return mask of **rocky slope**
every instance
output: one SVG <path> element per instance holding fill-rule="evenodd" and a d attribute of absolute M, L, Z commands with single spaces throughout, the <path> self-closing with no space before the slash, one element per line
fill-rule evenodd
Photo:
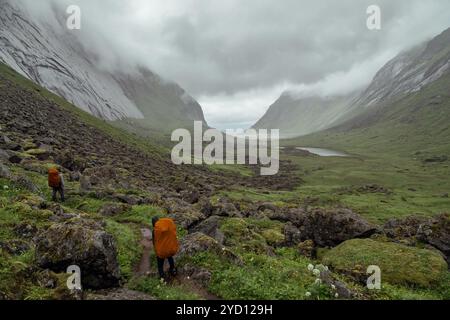
<path fill-rule="evenodd" d="M 370 85 L 354 103 L 360 106 L 369 107 L 396 98 L 400 97 L 405 94 L 416 92 L 441 77 L 450 70 L 450 28 L 449 28 L 433 39 L 410 50 L 402 53 L 390 61 L 378 72 Z"/>
<path fill-rule="evenodd" d="M 58 14 L 47 17 L 45 21 L 31 15 L 23 4 L 17 1 L 1 0 L 0 23 L 0 60 L 10 66 L 23 75 L 92 114 L 107 120 L 118 120 L 127 118 L 141 119 L 146 128 L 168 131 L 183 124 L 189 124 L 194 120 L 205 121 L 200 105 L 182 89 L 178 85 L 162 80 L 159 76 L 144 68 L 130 68 L 126 71 L 111 71 L 101 67 L 99 57 L 86 46 L 81 35 L 67 29 Z"/>

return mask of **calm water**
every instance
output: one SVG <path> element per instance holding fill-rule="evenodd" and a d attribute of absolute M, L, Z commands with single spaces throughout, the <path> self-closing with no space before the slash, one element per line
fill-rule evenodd
<path fill-rule="evenodd" d="M 316 155 L 318 155 L 324 157 L 348 157 L 349 155 L 345 153 L 328 149 L 319 148 L 299 147 L 296 149 L 303 150 L 304 150 Z"/>

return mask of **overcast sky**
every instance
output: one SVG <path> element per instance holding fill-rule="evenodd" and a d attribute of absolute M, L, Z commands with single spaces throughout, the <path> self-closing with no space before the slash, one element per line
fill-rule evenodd
<path fill-rule="evenodd" d="M 98 52 L 107 67 L 117 67 L 119 58 L 122 62 L 143 64 L 163 77 L 178 83 L 201 103 L 209 124 L 222 129 L 248 127 L 257 121 L 284 90 L 312 91 L 327 95 L 345 93 L 366 86 L 379 68 L 399 52 L 434 36 L 450 26 L 450 1 L 444 0 L 227 0 L 49 0 L 42 1 L 21 0 L 27 2 L 37 13 L 48 10 L 43 3 L 53 1 L 59 5 L 78 4 L 82 11 L 82 33 L 87 45 Z M 372 4 L 378 4 L 382 11 L 382 30 L 371 31 L 366 28 L 366 8 Z"/>

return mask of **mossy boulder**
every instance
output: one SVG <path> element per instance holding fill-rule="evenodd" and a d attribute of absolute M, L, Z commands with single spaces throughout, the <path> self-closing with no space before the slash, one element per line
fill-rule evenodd
<path fill-rule="evenodd" d="M 119 285 L 120 275 L 116 245 L 113 236 L 104 231 L 103 226 L 97 222 L 84 219 L 73 219 L 64 223 L 55 223 L 37 237 L 35 259 L 38 266 L 57 272 L 65 272 L 69 266 L 76 265 L 80 267 L 82 274 L 82 283 L 84 287 L 96 289 L 114 287 Z"/>
<path fill-rule="evenodd" d="M 197 254 L 207 252 L 211 252 L 217 254 L 221 256 L 227 260 L 233 263 L 241 265 L 243 261 L 236 255 L 234 253 L 218 243 L 216 240 L 200 232 L 196 232 L 186 236 L 181 240 L 180 247 L 179 251 L 176 257 L 177 260 L 182 260 L 185 258 L 191 257 Z"/>
<path fill-rule="evenodd" d="M 221 230 L 225 236 L 225 245 L 241 249 L 246 252 L 265 253 L 269 250 L 269 247 L 266 240 L 262 235 L 257 232 L 258 230 L 255 226 L 251 224 L 244 219 L 238 218 L 228 218 L 223 222 L 221 226 Z"/>
<path fill-rule="evenodd" d="M 441 255 L 437 252 L 431 250 L 405 246 L 400 244 L 369 239 L 353 239 L 345 242 L 324 254 L 322 262 L 337 272 L 349 275 L 353 277 L 360 282 L 365 283 L 368 277 L 366 273 L 368 267 L 372 265 L 380 266 L 382 280 L 395 285 L 408 285 L 424 287 L 430 287 L 438 283 L 444 277 L 447 272 L 447 264 Z"/>
<path fill-rule="evenodd" d="M 377 230 L 376 227 L 368 222 L 358 214 L 348 209 L 333 209 L 331 210 L 315 209 L 305 214 L 300 224 L 297 225 L 302 235 L 303 240 L 313 240 L 316 245 L 323 247 L 333 247 L 338 245 L 345 241 L 356 238 L 367 238 L 374 234 Z"/>
<path fill-rule="evenodd" d="M 281 228 L 273 228 L 267 229 L 262 231 L 261 234 L 268 244 L 275 247 L 281 246 L 284 242 L 285 238 L 283 233 L 281 232 Z"/>
<path fill-rule="evenodd" d="M 211 237 L 217 241 L 218 243 L 222 245 L 224 241 L 224 236 L 223 232 L 220 230 L 221 221 L 222 223 L 222 218 L 217 216 L 213 216 L 203 221 L 191 229 L 190 228 L 189 233 L 193 233 L 200 232 Z"/>
<path fill-rule="evenodd" d="M 446 257 L 447 263 L 450 263 L 450 214 L 446 213 L 437 216 L 432 219 L 429 224 L 419 229 L 418 234 L 418 239 L 422 241 L 431 245 L 441 251 Z"/>

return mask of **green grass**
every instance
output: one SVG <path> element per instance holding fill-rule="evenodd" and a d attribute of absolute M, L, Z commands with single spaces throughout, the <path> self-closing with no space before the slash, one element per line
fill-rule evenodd
<path fill-rule="evenodd" d="M 160 208 L 154 206 L 146 205 L 140 205 L 138 206 L 133 206 L 131 210 L 113 218 L 118 222 L 128 222 L 138 224 L 144 226 L 150 227 L 153 216 L 165 216 L 164 210 Z"/>
<path fill-rule="evenodd" d="M 249 300 L 264 299 L 289 299 L 293 300 L 300 299 L 305 299 L 306 293 L 315 279 L 307 269 L 307 267 L 310 262 L 308 259 L 298 256 L 294 252 L 286 256 L 269 257 L 263 254 L 245 254 L 243 257 L 245 262 L 245 266 L 239 266 L 225 262 L 223 259 L 213 254 L 205 252 L 197 255 L 191 261 L 202 267 L 212 270 L 213 274 L 209 289 L 212 293 L 225 299 Z"/>
<path fill-rule="evenodd" d="M 163 283 L 156 277 L 144 277 L 140 278 L 136 278 L 130 281 L 128 288 L 138 291 L 146 293 L 160 300 L 200 300 L 200 297 L 196 294 L 190 291 L 190 288 L 183 285 L 175 285 Z"/>
<path fill-rule="evenodd" d="M 224 165 L 226 164 L 220 165 L 216 164 L 214 165 L 208 166 L 209 169 L 214 172 L 219 173 L 223 172 L 226 173 L 232 173 L 237 174 L 244 177 L 250 177 L 254 176 L 254 172 L 247 166 L 241 165 Z"/>
<path fill-rule="evenodd" d="M 116 240 L 116 242 L 118 253 L 118 260 L 120 268 L 121 274 L 125 279 L 129 279 L 133 274 L 134 268 L 138 263 L 142 254 L 142 247 L 140 244 L 140 234 L 138 229 L 132 226 L 124 224 L 120 224 L 112 220 L 106 220 L 107 224 L 106 231 L 113 235 Z"/>

